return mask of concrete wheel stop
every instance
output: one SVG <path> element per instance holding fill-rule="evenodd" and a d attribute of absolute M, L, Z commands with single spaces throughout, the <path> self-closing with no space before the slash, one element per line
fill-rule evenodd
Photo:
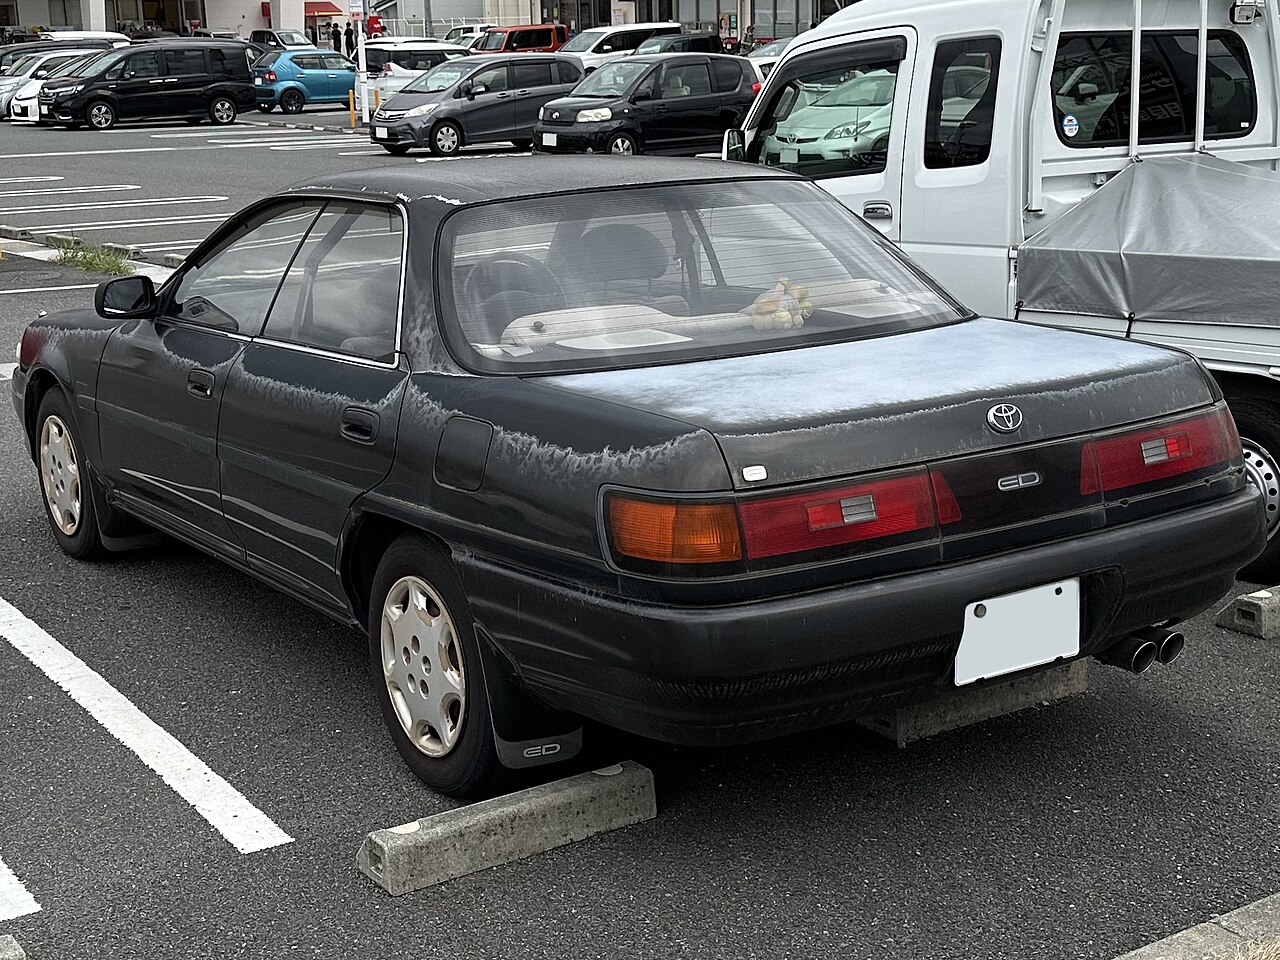
<path fill-rule="evenodd" d="M 650 769 L 630 761 L 541 785 L 368 834 L 357 855 L 358 869 L 392 895 L 400 895 L 524 858 L 609 831 L 655 818 L 657 813 L 654 781 Z"/>
<path fill-rule="evenodd" d="M 1219 614 L 1216 621 L 1217 626 L 1246 635 L 1266 640 L 1280 640 L 1280 588 L 1267 588 L 1234 598 Z"/>
<path fill-rule="evenodd" d="M 26 954 L 16 939 L 10 935 L 0 935 L 0 960 L 26 960 Z"/>

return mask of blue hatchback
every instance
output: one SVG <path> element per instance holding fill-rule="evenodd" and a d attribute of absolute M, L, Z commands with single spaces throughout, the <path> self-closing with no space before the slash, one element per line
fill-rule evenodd
<path fill-rule="evenodd" d="M 277 105 L 287 114 L 298 114 L 307 103 L 338 102 L 346 103 L 356 84 L 356 65 L 335 51 L 313 50 L 291 50 L 269 53 L 254 64 L 254 78 L 258 110 L 269 113 Z"/>

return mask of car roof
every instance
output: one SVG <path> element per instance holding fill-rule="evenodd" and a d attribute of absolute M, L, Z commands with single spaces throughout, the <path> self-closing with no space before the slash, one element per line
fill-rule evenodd
<path fill-rule="evenodd" d="M 289 192 L 330 191 L 409 203 L 432 202 L 461 206 L 567 192 L 576 192 L 669 183 L 738 181 L 748 179 L 805 179 L 774 168 L 757 167 L 745 175 L 740 166 L 701 159 L 556 155 L 535 155 L 518 157 L 473 157 L 447 160 L 429 165 L 393 166 L 336 174 L 294 185 Z M 550 189 L 548 184 L 572 184 L 571 190 Z"/>
<path fill-rule="evenodd" d="M 438 49 L 455 50 L 461 49 L 459 45 L 442 41 L 416 39 L 412 40 L 401 40 L 384 44 L 378 46 L 387 46 L 397 49 L 427 49 L 434 50 Z"/>
<path fill-rule="evenodd" d="M 663 27 L 681 27 L 680 23 L 672 21 L 664 21 L 660 22 L 644 22 L 603 26 L 593 27 L 584 30 L 580 33 L 603 33 L 627 30 Z"/>
<path fill-rule="evenodd" d="M 526 24 L 503 26 L 496 26 L 488 28 L 485 32 L 489 33 L 508 32 L 512 32 L 518 30 L 523 30 L 564 26 L 560 24 L 542 23 L 534 24 Z"/>

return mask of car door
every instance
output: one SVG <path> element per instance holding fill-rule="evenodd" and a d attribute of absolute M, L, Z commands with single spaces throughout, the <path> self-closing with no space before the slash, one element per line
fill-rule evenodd
<path fill-rule="evenodd" d="M 770 75 L 766 99 L 752 115 L 752 129 L 747 132 L 746 159 L 808 176 L 892 240 L 900 240 L 904 151 L 916 45 L 915 32 L 908 27 L 838 38 L 780 63 Z M 871 74 L 883 74 L 889 87 L 888 102 L 872 111 L 856 98 L 842 99 L 842 89 Z M 864 124 L 875 133 L 858 132 Z"/>
<path fill-rule="evenodd" d="M 295 78 L 303 87 L 308 103 L 328 99 L 330 94 L 330 84 L 319 53 L 299 53 L 291 55 L 290 59 L 296 71 Z"/>
<path fill-rule="evenodd" d="M 719 122 L 720 96 L 713 91 L 708 61 L 702 60 L 665 62 L 658 79 L 653 127 L 655 132 L 648 141 L 648 148 L 660 152 L 693 154 L 718 139 L 714 134 L 715 125 Z"/>
<path fill-rule="evenodd" d="M 708 134 L 712 135 L 713 145 L 722 143 L 724 131 L 741 125 L 754 98 L 752 86 L 755 82 L 754 68 L 741 57 L 720 57 L 711 59 L 712 81 L 719 99 L 718 115 L 708 129 Z"/>
<path fill-rule="evenodd" d="M 119 117 L 124 118 L 150 117 L 163 115 L 165 100 L 164 80 L 160 52 L 153 50 L 134 53 L 125 59 L 108 73 L 107 80 L 112 79 L 112 74 L 118 74 L 119 78 L 115 85 Z"/>
<path fill-rule="evenodd" d="M 165 81 L 163 85 L 166 110 L 166 115 L 198 114 L 207 109 L 205 91 L 210 82 L 210 68 L 206 61 L 206 48 L 196 46 L 190 49 L 171 49 L 163 51 L 166 70 Z"/>
<path fill-rule="evenodd" d="M 97 405 L 104 471 L 130 510 L 208 548 L 237 557 L 243 551 L 223 517 L 216 443 L 220 407 L 231 367 L 252 334 L 258 333 L 289 263 L 320 208 L 318 203 L 291 202 L 261 209 L 231 223 L 161 289 L 159 319 L 127 321 L 109 338 L 98 371 Z"/>
<path fill-rule="evenodd" d="M 511 62 L 511 71 L 514 100 L 514 110 L 513 129 L 519 137 L 531 137 L 534 125 L 537 121 L 539 109 L 546 103 L 562 95 L 553 70 L 553 61 L 543 58 L 531 57 Z"/>
<path fill-rule="evenodd" d="M 331 53 L 320 54 L 321 67 L 324 71 L 328 89 L 327 99 L 346 101 L 350 92 L 355 89 L 356 81 L 356 69 L 350 62 L 340 55 Z"/>
<path fill-rule="evenodd" d="M 481 70 L 471 77 L 469 84 L 470 93 L 464 99 L 461 111 L 464 127 L 464 138 L 473 141 L 508 139 L 514 126 L 515 109 L 513 96 L 510 88 L 508 63 L 504 62 Z"/>
<path fill-rule="evenodd" d="M 400 404 L 407 375 L 398 348 L 405 226 L 399 209 L 393 206 L 337 200 L 326 203 L 294 260 L 261 332 L 236 359 L 224 393 L 218 437 L 224 512 L 234 532 L 245 545 L 249 565 L 321 605 L 342 610 L 345 602 L 338 567 L 339 540 L 353 502 L 388 474 L 394 454 Z"/>

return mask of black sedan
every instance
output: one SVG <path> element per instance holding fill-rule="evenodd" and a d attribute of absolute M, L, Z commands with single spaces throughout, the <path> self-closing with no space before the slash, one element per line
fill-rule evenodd
<path fill-rule="evenodd" d="M 647 56 L 630 56 L 608 63 L 585 77 L 567 97 L 551 100 L 539 111 L 533 141 L 535 150 L 551 153 L 588 153 L 690 155 L 718 147 L 726 130 L 739 127 L 762 84 L 751 61 L 726 55 L 684 54 L 658 54 Z"/>
<path fill-rule="evenodd" d="M 1265 543 L 1260 496 L 1245 480 L 1238 436 L 1215 383 L 1191 356 L 1155 346 L 971 316 L 848 210 L 802 178 L 699 161 L 533 158 L 380 170 L 316 180 L 248 208 L 213 234 L 157 292 L 145 278 L 112 279 L 98 290 L 96 309 L 42 318 L 25 329 L 12 389 L 55 539 L 74 558 L 145 545 L 162 530 L 365 632 L 378 698 L 395 746 L 426 784 L 460 796 L 491 791 L 509 769 L 565 760 L 580 748 L 582 716 L 671 742 L 709 745 L 777 736 L 1094 654 L 1137 671 L 1179 652 L 1173 625 L 1217 600 Z"/>

